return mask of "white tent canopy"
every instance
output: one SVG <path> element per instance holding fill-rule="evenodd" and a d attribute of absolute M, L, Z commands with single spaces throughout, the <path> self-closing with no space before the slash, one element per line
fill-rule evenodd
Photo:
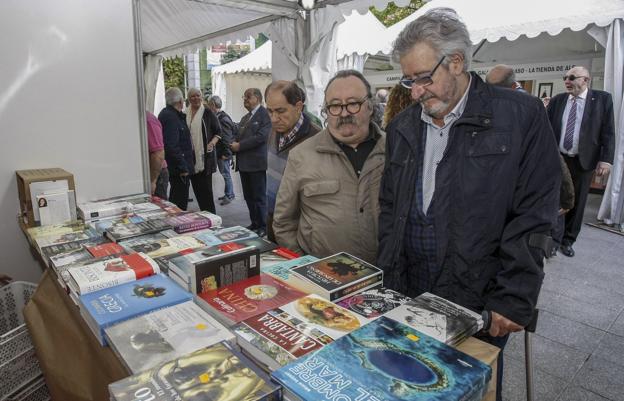
<path fill-rule="evenodd" d="M 507 3 L 496 0 L 432 0 L 407 18 L 387 29 L 387 43 L 392 43 L 405 26 L 432 8 L 447 7 L 454 9 L 467 25 L 472 42 L 475 46 L 473 63 L 490 63 L 503 62 L 508 64 L 546 60 L 555 60 L 559 57 L 578 59 L 586 55 L 595 55 L 599 46 L 601 53 L 605 48 L 604 89 L 612 94 L 614 102 L 616 144 L 614 165 L 605 193 L 598 218 L 610 224 L 622 224 L 624 220 L 624 127 L 624 48 L 622 20 L 624 16 L 624 0 L 525 0 L 520 6 L 510 9 Z"/>

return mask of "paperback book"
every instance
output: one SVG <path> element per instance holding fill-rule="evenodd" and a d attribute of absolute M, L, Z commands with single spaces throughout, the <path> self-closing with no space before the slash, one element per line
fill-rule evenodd
<path fill-rule="evenodd" d="M 208 229 L 192 232 L 190 234 L 208 246 L 218 245 L 224 243 L 253 238 L 257 237 L 256 233 L 243 227 L 237 226 L 232 227 L 213 230 L 212 229 Z"/>
<path fill-rule="evenodd" d="M 302 256 L 284 247 L 276 247 L 275 249 L 262 253 L 260 261 L 261 268 L 267 267 L 287 261 L 295 259 Z"/>
<path fill-rule="evenodd" d="M 95 219 L 101 219 L 103 218 L 119 216 L 132 213 L 133 209 L 132 203 L 124 201 L 110 203 L 104 202 L 94 202 L 78 203 L 78 216 L 84 221 L 89 221 Z"/>
<path fill-rule="evenodd" d="M 192 295 L 163 275 L 158 274 L 152 276 L 90 293 L 79 297 L 80 312 L 89 327 L 101 344 L 106 345 L 104 330 L 111 326 L 155 310 L 192 300 Z"/>
<path fill-rule="evenodd" d="M 281 262 L 267 265 L 263 264 L 261 258 L 261 272 L 272 276 L 287 283 L 291 283 L 290 279 L 292 275 L 291 270 L 294 267 L 305 265 L 319 260 L 317 258 L 311 255 L 306 255 L 295 259 L 285 260 Z M 297 282 L 293 281 L 291 285 L 296 286 Z"/>
<path fill-rule="evenodd" d="M 199 248 L 204 247 L 204 244 L 192 236 L 179 236 L 168 238 L 164 237 L 159 234 L 154 235 L 143 236 L 120 242 L 120 245 L 129 252 L 141 252 L 152 258 L 156 258 L 169 255 L 176 253 L 187 253 Z M 161 238 L 156 238 L 158 236 Z"/>
<path fill-rule="evenodd" d="M 244 247 L 235 243 L 228 243 L 194 252 L 174 258 L 169 261 L 169 276 L 175 275 L 185 283 L 188 290 L 195 294 L 204 293 L 256 275 L 260 274 L 259 259 L 259 250 L 252 246 Z"/>
<path fill-rule="evenodd" d="M 35 241 L 35 246 L 41 254 L 41 249 L 53 245 L 59 245 L 79 241 L 87 241 L 95 239 L 100 237 L 100 235 L 92 230 L 87 228 L 81 231 L 75 231 L 67 232 L 60 234 L 55 234 L 37 238 Z"/>
<path fill-rule="evenodd" d="M 264 274 L 260 274 L 224 287 L 206 292 L 198 295 L 199 305 L 219 321 L 228 327 L 258 314 L 283 305 L 304 296 L 305 294 L 282 282 Z"/>
<path fill-rule="evenodd" d="M 233 330 L 236 335 L 240 346 L 261 364 L 267 366 L 269 370 L 275 370 L 297 358 L 319 349 L 338 338 L 365 324 L 369 321 L 316 295 L 308 295 L 285 305 L 251 317 L 234 326 Z"/>
<path fill-rule="evenodd" d="M 429 293 L 425 293 L 387 313 L 387 317 L 414 328 L 440 341 L 450 345 L 457 345 L 483 328 L 483 321 L 481 315 L 441 297 Z"/>
<path fill-rule="evenodd" d="M 338 302 L 339 305 L 369 319 L 374 319 L 386 313 L 411 300 L 410 298 L 390 289 L 383 287 L 377 287 L 360 293 L 344 299 Z"/>
<path fill-rule="evenodd" d="M 52 267 L 51 258 L 58 256 L 62 259 L 61 255 L 65 255 L 77 251 L 86 250 L 85 246 L 89 245 L 93 246 L 108 241 L 102 237 L 100 238 L 95 238 L 82 241 L 77 241 L 59 244 L 55 244 L 48 246 L 46 246 L 40 249 L 41 255 L 44 261 L 48 267 Z"/>
<path fill-rule="evenodd" d="M 222 342 L 159 365 L 154 368 L 108 385 L 111 399 L 115 401 L 198 401 L 202 400 L 219 401 L 280 401 L 282 397 L 280 387 L 272 383 L 266 374 L 240 353 L 226 343 Z"/>
<path fill-rule="evenodd" d="M 331 301 L 337 301 L 359 292 L 381 285 L 383 281 L 383 272 L 376 267 L 358 258 L 343 252 L 302 266 L 291 268 L 292 275 L 290 279 L 293 283 L 297 282 L 296 286 L 307 292 L 318 294 Z"/>
<path fill-rule="evenodd" d="M 57 236 L 70 233 L 79 232 L 83 232 L 86 228 L 84 223 L 80 221 L 76 221 L 72 222 L 66 223 L 65 224 L 31 227 L 26 230 L 28 239 L 33 246 L 36 246 L 36 240 L 44 237 L 51 236 Z"/>
<path fill-rule="evenodd" d="M 124 255 L 108 260 L 100 261 L 86 265 L 69 269 L 70 281 L 70 286 L 73 292 L 78 295 L 82 295 L 128 282 L 140 279 L 156 274 L 160 272 L 157 264 L 143 253 L 132 253 L 134 254 Z"/>
<path fill-rule="evenodd" d="M 143 235 L 157 233 L 172 228 L 166 221 L 166 219 L 154 219 L 152 220 L 145 220 L 138 222 L 134 221 L 126 222 L 116 222 L 106 229 L 104 235 L 112 241 L 117 242 L 127 239 Z"/>
<path fill-rule="evenodd" d="M 429 401 L 474 401 L 481 400 L 491 376 L 491 368 L 478 360 L 407 326 L 382 316 L 368 324 L 340 338 L 316 352 L 304 356 L 272 373 L 273 379 L 284 386 L 287 398 L 308 401 L 342 400 Z"/>
<path fill-rule="evenodd" d="M 167 218 L 167 222 L 172 226 L 173 230 L 180 234 L 183 233 L 205 229 L 209 228 L 220 227 L 222 223 L 222 220 L 220 216 L 204 211 L 197 212 L 192 212 L 175 215 Z"/>
<path fill-rule="evenodd" d="M 210 316 L 193 302 L 189 301 L 146 314 L 110 327 L 105 330 L 108 342 L 120 359 L 133 374 L 150 369 L 159 364 L 223 341 L 234 343 L 234 337 L 232 333 Z"/>

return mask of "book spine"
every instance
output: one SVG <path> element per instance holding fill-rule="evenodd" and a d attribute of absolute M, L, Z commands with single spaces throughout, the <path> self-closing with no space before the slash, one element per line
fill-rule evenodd
<path fill-rule="evenodd" d="M 381 272 L 379 272 L 373 276 L 344 287 L 339 288 L 332 292 L 330 294 L 329 300 L 333 302 L 333 301 L 337 301 L 362 291 L 366 289 L 369 289 L 377 285 L 381 285 L 382 283 L 383 277 Z"/>

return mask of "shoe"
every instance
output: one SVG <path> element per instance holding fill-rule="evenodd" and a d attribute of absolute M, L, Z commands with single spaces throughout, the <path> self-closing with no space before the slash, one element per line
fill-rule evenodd
<path fill-rule="evenodd" d="M 557 251 L 558 247 L 557 246 L 553 246 L 555 247 L 552 247 L 550 253 L 548 257 L 551 258 L 556 256 L 557 255 Z"/>
<path fill-rule="evenodd" d="M 259 229 L 254 230 L 258 237 L 265 237 L 266 235 L 266 230 L 261 228 Z"/>
<path fill-rule="evenodd" d="M 225 197 L 221 200 L 220 205 L 226 205 L 231 203 L 231 199 L 226 197 Z"/>
<path fill-rule="evenodd" d="M 575 256 L 575 252 L 572 247 L 571 245 L 562 245 L 560 248 L 562 254 L 563 254 L 568 257 L 573 257 Z"/>
<path fill-rule="evenodd" d="M 253 224 L 250 225 L 246 227 L 245 228 L 249 230 L 254 231 L 258 229 L 258 227 Z"/>
<path fill-rule="evenodd" d="M 217 199 L 220 201 L 222 201 L 227 198 L 225 195 L 220 197 Z"/>

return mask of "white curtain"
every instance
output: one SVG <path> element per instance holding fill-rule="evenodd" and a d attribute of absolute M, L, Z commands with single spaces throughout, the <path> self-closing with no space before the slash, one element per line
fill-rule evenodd
<path fill-rule="evenodd" d="M 613 98 L 615 125 L 615 153 L 613 166 L 599 211 L 598 218 L 608 224 L 621 225 L 624 221 L 624 90 L 624 42 L 621 38 L 624 34 L 624 23 L 622 19 L 616 19 L 606 28 L 593 28 L 588 31 L 598 42 L 606 48 L 605 57 L 604 82 L 604 89 L 611 94 Z"/>
<path fill-rule="evenodd" d="M 215 73 L 213 68 L 212 73 L 212 94 L 220 97 L 222 101 L 222 109 L 225 110 L 227 103 L 227 95 L 225 75 L 224 73 Z"/>
<path fill-rule="evenodd" d="M 162 57 L 158 55 L 146 55 L 144 58 L 144 79 L 146 106 L 146 110 L 156 114 L 161 110 L 159 109 L 155 109 L 155 99 L 159 78 L 162 68 Z"/>
<path fill-rule="evenodd" d="M 365 64 L 368 58 L 369 54 L 359 55 L 357 53 L 353 53 L 350 55 L 345 55 L 342 59 L 338 60 L 337 65 L 338 70 L 354 69 L 360 72 L 363 72 Z"/>

